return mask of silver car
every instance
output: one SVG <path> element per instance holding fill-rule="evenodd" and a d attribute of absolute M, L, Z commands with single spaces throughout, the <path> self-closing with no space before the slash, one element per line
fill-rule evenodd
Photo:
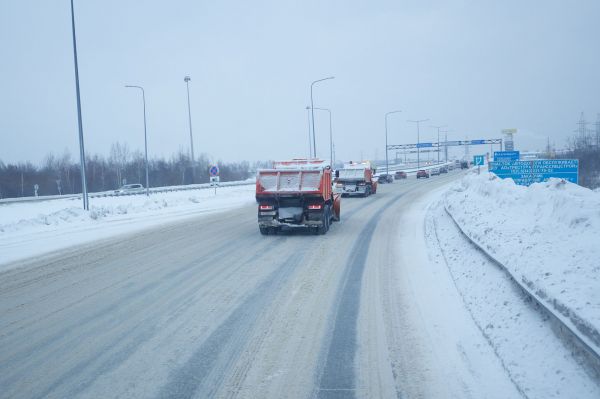
<path fill-rule="evenodd" d="M 114 191 L 115 194 L 120 195 L 133 194 L 142 193 L 146 190 L 142 184 L 127 184 Z"/>

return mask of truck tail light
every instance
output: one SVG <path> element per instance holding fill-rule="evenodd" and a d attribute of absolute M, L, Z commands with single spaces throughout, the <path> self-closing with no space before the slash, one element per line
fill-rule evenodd
<path fill-rule="evenodd" d="M 264 211 L 272 210 L 275 208 L 271 205 L 259 205 L 259 210 Z"/>
<path fill-rule="evenodd" d="M 322 205 L 320 204 L 316 204 L 312 205 L 309 205 L 308 208 L 310 210 L 318 210 L 322 209 Z"/>

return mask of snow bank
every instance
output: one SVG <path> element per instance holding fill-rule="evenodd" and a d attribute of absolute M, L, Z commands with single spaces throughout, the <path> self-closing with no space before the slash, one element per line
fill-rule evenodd
<path fill-rule="evenodd" d="M 254 185 L 239 186 L 218 188 L 216 193 L 211 189 L 158 193 L 152 194 L 148 197 L 142 195 L 94 198 L 90 198 L 90 211 L 83 211 L 79 199 L 63 199 L 50 201 L 9 203 L 0 205 L 0 265 L 63 248 L 154 226 L 178 219 L 239 207 L 254 202 Z"/>
<path fill-rule="evenodd" d="M 537 183 L 528 187 L 516 185 L 511 179 L 500 179 L 493 175 L 485 174 L 480 175 L 470 174 L 450 189 L 445 195 L 445 207 L 465 233 L 507 268 L 517 280 L 527 285 L 530 290 L 564 316 L 568 318 L 600 348 L 600 314 L 600 193 L 557 179 L 552 179 L 544 183 Z"/>

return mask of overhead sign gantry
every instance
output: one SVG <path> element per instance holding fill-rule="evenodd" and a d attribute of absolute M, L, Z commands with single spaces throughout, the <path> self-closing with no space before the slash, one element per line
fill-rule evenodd
<path fill-rule="evenodd" d="M 498 144 L 502 147 L 503 140 L 501 139 L 488 139 L 466 140 L 447 141 L 433 142 L 424 142 L 411 144 L 407 144 L 387 145 L 387 150 L 402 150 L 420 148 L 437 148 L 453 146 L 462 146 L 494 144 Z"/>

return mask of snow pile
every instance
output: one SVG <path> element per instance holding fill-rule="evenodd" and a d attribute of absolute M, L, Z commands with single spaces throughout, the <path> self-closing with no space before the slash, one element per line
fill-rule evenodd
<path fill-rule="evenodd" d="M 138 230 L 170 222 L 174 220 L 235 208 L 255 202 L 254 194 L 255 188 L 252 184 L 248 185 L 217 188 L 216 195 L 214 190 L 210 189 L 157 193 L 151 194 L 148 198 L 144 195 L 90 198 L 90 211 L 84 211 L 81 206 L 81 200 L 72 198 L 48 201 L 31 201 L 0 204 L 0 265 L 17 260 L 67 247 Z"/>
<path fill-rule="evenodd" d="M 149 197 L 143 195 L 135 196 L 108 197 L 91 199 L 89 212 L 82 209 L 80 200 L 69 199 L 62 201 L 27 203 L 13 203 L 0 206 L 0 234 L 19 231 L 23 229 L 37 229 L 46 226 L 59 226 L 65 224 L 91 222 L 122 215 L 130 215 L 156 213 L 166 209 L 185 208 L 204 209 L 203 204 L 214 206 L 218 203 L 223 206 L 230 204 L 236 204 L 240 199 L 248 199 L 248 192 L 254 193 L 254 185 L 234 188 L 220 188 L 216 197 L 213 190 L 200 190 L 193 192 L 181 192 L 153 194 Z"/>
<path fill-rule="evenodd" d="M 444 199 L 446 208 L 465 234 L 507 268 L 510 273 L 550 306 L 568 319 L 598 347 L 600 347 L 600 241 L 600 193 L 557 179 L 552 179 L 547 182 L 534 184 L 528 187 L 516 185 L 511 179 L 500 179 L 493 175 L 484 174 L 480 175 L 471 174 L 464 178 L 447 192 Z"/>

